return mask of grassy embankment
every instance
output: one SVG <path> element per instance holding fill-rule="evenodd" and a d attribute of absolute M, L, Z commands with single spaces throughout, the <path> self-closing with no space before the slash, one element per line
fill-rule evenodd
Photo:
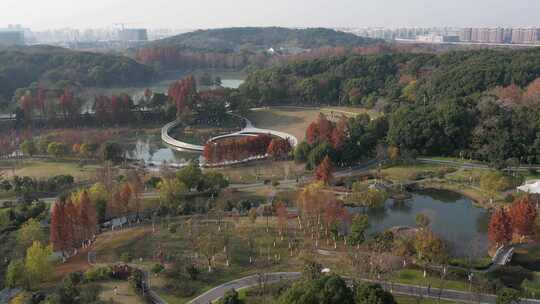
<path fill-rule="evenodd" d="M 506 204 L 505 198 L 509 194 L 518 195 L 520 194 L 512 190 L 494 193 L 482 188 L 480 185 L 481 176 L 491 169 L 475 168 L 464 168 L 455 166 L 417 163 L 409 165 L 397 165 L 382 169 L 381 173 L 385 179 L 397 184 L 417 182 L 420 187 L 427 188 L 447 190 L 459 193 L 469 198 L 480 206 L 491 208 L 501 204 Z M 490 198 L 493 198 L 493 206 L 490 202 Z"/>

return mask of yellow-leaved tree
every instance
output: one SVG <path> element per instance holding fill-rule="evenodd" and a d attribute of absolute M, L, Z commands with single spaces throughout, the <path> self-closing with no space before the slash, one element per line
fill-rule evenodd
<path fill-rule="evenodd" d="M 28 284 L 30 288 L 34 288 L 38 284 L 46 281 L 54 270 L 50 258 L 52 254 L 52 246 L 43 246 L 39 241 L 34 241 L 32 245 L 28 249 L 26 253 L 25 264 L 26 275 Z"/>

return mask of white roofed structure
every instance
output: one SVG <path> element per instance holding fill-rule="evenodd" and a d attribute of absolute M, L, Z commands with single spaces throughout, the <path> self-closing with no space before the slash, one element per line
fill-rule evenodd
<path fill-rule="evenodd" d="M 524 185 L 520 186 L 517 187 L 518 190 L 528 193 L 535 194 L 540 194 L 540 180 L 530 180 L 532 181 L 527 181 Z"/>

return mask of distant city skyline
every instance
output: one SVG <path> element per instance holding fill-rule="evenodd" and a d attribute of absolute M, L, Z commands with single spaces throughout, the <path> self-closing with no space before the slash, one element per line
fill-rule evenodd
<path fill-rule="evenodd" d="M 129 27 L 191 29 L 248 26 L 323 27 L 425 27 L 441 26 L 462 27 L 523 27 L 540 26 L 539 14 L 540 8 L 540 1 L 532 0 L 473 0 L 434 1 L 430 0 L 338 0 L 334 1 L 320 0 L 276 0 L 272 1 L 256 0 L 205 0 L 189 1 L 157 0 L 140 2 L 135 0 L 48 0 L 1 0 L 0 7 L 0 28 L 12 24 L 20 24 L 33 30 L 40 30 L 64 28 L 104 28 L 123 25 Z"/>

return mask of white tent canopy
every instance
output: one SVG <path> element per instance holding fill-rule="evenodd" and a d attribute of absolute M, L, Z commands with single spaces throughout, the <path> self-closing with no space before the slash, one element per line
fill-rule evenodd
<path fill-rule="evenodd" d="M 534 194 L 540 194 L 540 180 L 530 180 L 532 181 L 527 181 L 524 185 L 517 187 L 518 190 L 529 193 Z"/>

